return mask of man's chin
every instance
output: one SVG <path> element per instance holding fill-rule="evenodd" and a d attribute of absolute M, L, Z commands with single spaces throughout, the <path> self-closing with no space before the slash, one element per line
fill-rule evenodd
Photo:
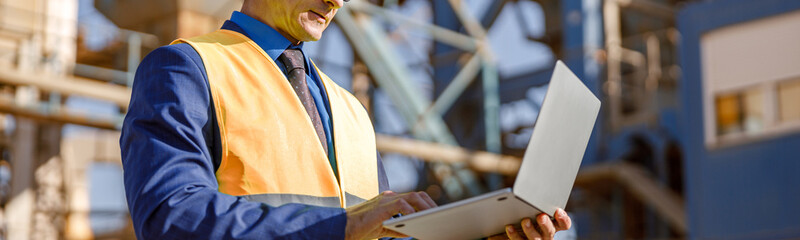
<path fill-rule="evenodd" d="M 303 38 L 299 38 L 302 40 L 300 41 L 306 42 L 317 41 L 321 38 L 322 34 L 321 32 L 318 34 L 312 34 L 307 32 Z"/>
<path fill-rule="evenodd" d="M 309 39 L 304 42 L 310 42 L 317 41 L 321 38 L 321 34 L 320 36 L 314 37 L 307 38 Z"/>
<path fill-rule="evenodd" d="M 317 23 L 312 23 L 302 27 L 303 31 L 303 32 L 299 33 L 303 35 L 301 38 L 296 38 L 299 39 L 304 42 L 313 41 L 318 41 L 322 36 L 323 32 L 326 28 L 326 25 L 325 27 L 321 26 L 314 26 L 311 24 L 319 24 Z"/>
<path fill-rule="evenodd" d="M 322 33 L 326 28 L 322 26 L 315 26 L 306 22 L 301 21 L 291 27 L 287 27 L 288 31 L 284 31 L 288 34 L 283 35 L 288 38 L 291 37 L 290 41 L 294 39 L 295 40 L 302 42 L 318 41 L 321 37 Z"/>

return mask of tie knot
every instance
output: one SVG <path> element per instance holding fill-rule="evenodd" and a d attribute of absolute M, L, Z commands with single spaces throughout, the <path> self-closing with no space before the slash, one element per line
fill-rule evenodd
<path fill-rule="evenodd" d="M 305 65 L 304 61 L 303 54 L 300 50 L 296 49 L 286 49 L 283 53 L 278 59 L 280 61 L 285 65 L 286 72 L 289 73 L 296 69 L 299 69 L 305 72 Z"/>

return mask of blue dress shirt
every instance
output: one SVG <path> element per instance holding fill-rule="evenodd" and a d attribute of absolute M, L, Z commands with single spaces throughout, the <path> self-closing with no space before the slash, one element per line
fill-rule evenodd
<path fill-rule="evenodd" d="M 120 140 L 126 196 L 137 239 L 343 239 L 347 216 L 344 209 L 320 207 L 300 204 L 288 204 L 280 206 L 271 206 L 219 192 L 215 174 L 221 157 L 220 138 L 206 73 L 202 60 L 196 51 L 189 44 L 177 44 L 158 48 L 145 57 L 136 72 L 129 109 L 124 121 Z M 227 21 L 222 28 L 240 32 L 255 40 L 274 59 L 278 57 L 269 52 L 274 50 L 268 42 L 281 42 L 274 39 L 283 36 L 253 37 L 264 33 L 265 29 L 241 27 L 234 21 Z M 317 87 L 317 93 L 314 97 L 321 115 L 328 113 L 329 106 L 324 91 L 319 91 L 319 75 L 312 69 L 308 74 L 309 88 Z M 381 191 L 388 190 L 388 183 L 378 155 L 379 184 Z M 330 132 L 330 119 L 328 116 L 327 125 L 326 133 Z"/>

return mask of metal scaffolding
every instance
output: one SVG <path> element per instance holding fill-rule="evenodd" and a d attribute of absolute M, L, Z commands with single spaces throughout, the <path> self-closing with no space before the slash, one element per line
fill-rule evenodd
<path fill-rule="evenodd" d="M 414 139 L 377 134 L 377 149 L 384 153 L 396 153 L 424 160 L 450 200 L 458 200 L 504 186 L 503 177 L 515 175 L 520 165 L 520 158 L 502 154 L 503 148 L 500 124 L 501 83 L 525 81 L 541 85 L 547 82 L 530 78 L 544 73 L 540 70 L 502 79 L 498 72 L 497 60 L 488 40 L 488 32 L 506 5 L 520 1 L 503 0 L 490 2 L 482 16 L 477 16 L 460 0 L 432 0 L 431 5 L 439 15 L 430 23 L 398 13 L 395 8 L 403 1 L 384 0 L 382 6 L 368 0 L 352 0 L 336 14 L 335 22 L 345 35 L 357 58 L 353 68 L 354 95 L 366 105 L 371 101 L 366 93 L 368 78 L 392 101 Z M 61 154 L 72 157 L 58 157 L 61 149 L 52 146 L 61 140 L 60 131 L 64 124 L 82 125 L 117 133 L 128 105 L 134 73 L 143 54 L 170 39 L 151 34 L 122 29 L 118 31 L 117 44 L 103 60 L 113 60 L 115 64 L 97 64 L 75 61 L 76 56 L 65 62 L 37 50 L 50 31 L 43 30 L 48 17 L 36 12 L 36 28 L 12 27 L 0 15 L 0 40 L 11 39 L 17 48 L 11 53 L 5 52 L 0 43 L 0 112 L 16 119 L 16 128 L 12 137 L 0 136 L 0 147 L 11 150 L 13 160 L 26 163 L 14 165 L 15 177 L 30 174 L 15 182 L 14 197 L 17 202 L 27 202 L 11 212 L 25 218 L 15 223 L 14 236 L 27 236 L 32 233 L 35 212 L 53 219 L 63 215 L 62 225 L 46 227 L 76 238 L 92 238 L 84 225 L 63 223 L 88 223 L 87 186 L 67 183 L 65 179 L 85 181 L 86 162 L 74 160 L 76 153 Z M 626 125 L 652 120 L 654 113 L 646 111 L 633 117 L 623 115 L 623 66 L 633 66 L 643 91 L 641 105 L 654 104 L 652 95 L 656 92 L 666 70 L 662 69 L 661 54 L 664 41 L 662 35 L 675 34 L 673 29 L 643 33 L 639 40 L 645 43 L 644 51 L 625 47 L 620 16 L 622 7 L 645 12 L 655 17 L 670 20 L 674 15 L 671 7 L 650 0 L 604 0 L 603 4 L 607 79 L 605 85 L 612 129 L 622 128 Z M 632 192 L 643 203 L 649 206 L 681 236 L 687 232 L 686 215 L 681 198 L 657 182 L 639 167 L 621 164 L 581 169 L 576 186 L 591 187 L 596 182 L 610 182 L 624 190 Z M 400 25 L 424 31 L 439 48 L 429 56 L 437 85 L 432 98 L 428 98 L 412 80 L 412 74 L 393 40 L 389 25 Z M 482 107 L 475 110 L 483 123 L 473 127 L 481 130 L 482 138 L 477 146 L 465 144 L 446 116 L 466 97 L 477 98 Z M 562 52 L 560 27 L 561 13 L 546 15 L 547 33 L 542 37 L 535 37 L 528 33 L 528 40 L 546 43 L 558 57 L 571 54 Z M 100 115 L 69 109 L 64 100 L 72 96 L 100 100 L 120 109 L 112 114 Z M 34 209 L 35 189 L 53 195 L 61 194 L 66 206 L 49 205 L 51 209 Z M 547 11 L 560 12 L 559 1 L 537 1 Z M 79 44 L 77 34 L 63 37 L 72 47 Z M 59 71 L 36 65 L 40 63 L 62 66 Z M 68 169 L 57 175 L 44 176 L 58 168 Z M 124 234 L 110 236 L 123 238 L 131 236 L 129 227 Z M 34 0 L 37 6 L 49 0 Z M 76 150 L 78 144 L 63 144 Z M 222 3 L 226 7 L 237 0 Z M 4 63 L 10 55 L 12 64 Z M 50 143 L 42 148 L 40 142 Z M 137 2 L 125 0 L 128 5 Z"/>

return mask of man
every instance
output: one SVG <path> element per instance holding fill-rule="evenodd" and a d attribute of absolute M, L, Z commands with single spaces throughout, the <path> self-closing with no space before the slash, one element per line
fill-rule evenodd
<path fill-rule="evenodd" d="M 366 112 L 356 99 L 318 70 L 302 51 L 303 42 L 318 40 L 344 2 L 340 0 L 245 0 L 241 12 L 235 12 L 219 31 L 190 39 L 180 39 L 149 54 L 137 70 L 129 111 L 123 124 L 121 144 L 127 200 L 137 237 L 143 239 L 360 239 L 406 236 L 383 228 L 381 223 L 397 213 L 407 214 L 437 206 L 425 192 L 398 194 L 389 191 L 384 171 L 375 149 L 374 131 Z M 556 225 L 545 215 L 538 216 L 539 224 L 524 219 L 522 236 L 551 238 L 555 231 L 569 228 L 570 220 L 560 209 Z M 521 237 L 518 231 L 507 234 L 512 238 Z M 533 229 L 538 224 L 542 233 Z"/>

